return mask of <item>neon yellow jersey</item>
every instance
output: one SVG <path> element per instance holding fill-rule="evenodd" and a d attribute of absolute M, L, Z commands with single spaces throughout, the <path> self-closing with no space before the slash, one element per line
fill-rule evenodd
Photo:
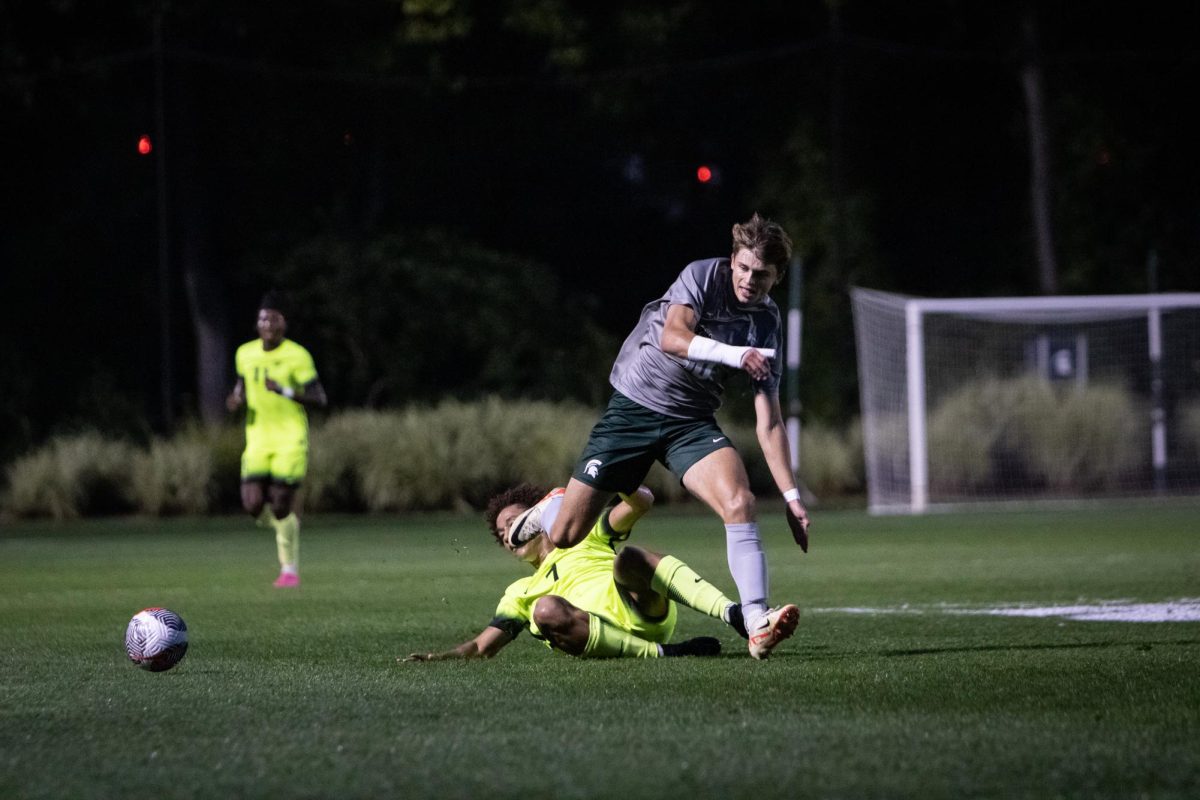
<path fill-rule="evenodd" d="M 618 588 L 613 577 L 613 566 L 616 554 L 615 543 L 627 538 L 628 533 L 615 533 L 608 524 L 607 509 L 584 540 L 572 548 L 553 550 L 544 560 L 533 575 L 513 582 L 500 600 L 491 624 L 515 637 L 524 626 L 536 637 L 542 638 L 532 616 L 533 605 L 541 597 L 552 594 L 562 597 L 576 607 L 594 614 L 622 629 L 656 642 L 667 641 L 674 628 L 675 618 L 675 604 L 670 604 L 668 616 L 662 620 L 650 620 L 640 617 Z"/>
<path fill-rule="evenodd" d="M 243 380 L 246 399 L 246 449 L 268 445 L 280 448 L 307 446 L 308 421 L 304 405 L 266 389 L 265 382 L 268 377 L 283 386 L 297 391 L 318 377 L 312 357 L 305 348 L 286 338 L 274 350 L 264 350 L 262 340 L 256 339 L 240 346 L 236 352 L 235 361 L 236 373 Z"/>

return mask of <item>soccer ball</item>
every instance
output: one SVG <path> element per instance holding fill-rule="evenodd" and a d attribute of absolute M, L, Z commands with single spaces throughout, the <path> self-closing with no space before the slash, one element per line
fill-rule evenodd
<path fill-rule="evenodd" d="M 184 658 L 188 645 L 187 626 L 181 617 L 169 609 L 158 607 L 152 607 L 141 610 L 133 616 L 126 629 L 125 645 L 128 656 L 138 667 L 155 672 L 168 670 Z"/>

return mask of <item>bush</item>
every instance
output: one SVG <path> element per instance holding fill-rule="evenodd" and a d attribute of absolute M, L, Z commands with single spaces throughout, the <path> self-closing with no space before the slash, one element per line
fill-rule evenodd
<path fill-rule="evenodd" d="M 1052 489 L 1114 489 L 1125 474 L 1145 460 L 1148 454 L 1147 414 L 1141 413 L 1130 394 L 1117 386 L 1091 385 L 1081 391 L 1069 389 L 1060 393 L 1053 416 L 1032 418 L 1024 421 L 1029 430 L 1029 461 L 1032 472 L 1045 480 Z"/>
<path fill-rule="evenodd" d="M 203 514 L 209 510 L 214 488 L 213 483 L 214 447 L 206 438 L 184 433 L 173 440 L 154 439 L 148 449 L 138 452 L 133 463 L 131 492 L 139 511 L 159 517 L 166 514 Z"/>
<path fill-rule="evenodd" d="M 493 397 L 476 402 L 446 401 L 432 407 L 415 406 L 393 411 L 345 411 L 312 426 L 309 469 L 304 490 L 306 507 L 320 511 L 395 511 L 481 508 L 494 492 L 522 481 L 545 485 L 563 485 L 570 475 L 597 415 L 596 409 L 572 404 L 504 401 Z M 229 426 L 217 428 L 189 427 L 169 439 L 155 439 L 144 449 L 93 434 L 55 439 L 9 466 L 8 511 L 19 516 L 75 517 L 88 514 L 136 511 L 150 515 L 197 514 L 237 508 L 243 433 Z M 802 432 L 803 478 L 818 495 L 835 495 L 855 490 L 862 485 L 861 442 L 855 438 L 856 427 L 844 435 L 817 424 Z M 754 490 L 770 496 L 776 491 L 751 425 L 725 421 L 721 426 L 743 454 Z M 688 496 L 678 480 L 664 468 L 655 464 L 645 481 L 664 504 Z"/>
<path fill-rule="evenodd" d="M 865 483 L 865 471 L 863 458 L 861 426 L 856 419 L 842 432 L 819 423 L 811 423 L 801 428 L 801 468 L 800 475 L 805 485 L 819 497 L 845 495 L 860 491 Z"/>
<path fill-rule="evenodd" d="M 861 434 L 861 426 L 856 421 L 840 432 L 819 422 L 802 425 L 800 441 L 800 472 L 798 477 L 805 486 L 819 497 L 841 496 L 859 491 L 864 484 L 864 470 Z M 754 424 L 737 422 L 722 418 L 720 424 L 743 458 L 753 492 L 766 497 L 777 495 L 778 490 L 757 440 Z M 675 493 L 666 495 L 669 501 L 687 495 L 673 475 L 663 470 L 664 475 L 674 484 Z"/>
<path fill-rule="evenodd" d="M 396 411 L 352 411 L 336 415 L 313 431 L 307 501 L 315 509 L 365 509 L 373 511 L 481 507 L 495 490 L 520 481 L 559 485 L 567 479 L 596 414 L 581 406 L 506 401 L 490 398 L 473 404 L 449 400 L 431 408 L 413 407 Z"/>
<path fill-rule="evenodd" d="M 1130 393 L 1117 386 L 1092 384 L 1086 387 L 1055 386 L 1034 377 L 1011 379 L 989 378 L 963 386 L 939 404 L 929 416 L 930 485 L 935 491 L 951 493 L 991 486 L 1038 485 L 1057 490 L 1090 490 L 1112 487 L 1144 457 L 1144 418 Z"/>
<path fill-rule="evenodd" d="M 55 437 L 39 449 L 14 461 L 7 470 L 9 488 L 7 507 L 16 516 L 67 519 L 87 515 L 128 512 L 134 508 L 129 488 L 134 450 L 128 443 L 104 438 L 93 432 Z"/>

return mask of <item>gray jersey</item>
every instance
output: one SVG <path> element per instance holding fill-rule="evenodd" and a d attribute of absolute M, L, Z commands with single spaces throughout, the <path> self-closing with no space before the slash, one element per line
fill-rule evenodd
<path fill-rule="evenodd" d="M 622 394 L 641 405 L 668 416 L 682 418 L 709 417 L 719 408 L 725 380 L 733 370 L 726 366 L 681 358 L 665 353 L 660 346 L 669 305 L 691 306 L 697 316 L 696 334 L 730 345 L 776 348 L 769 379 L 754 384 L 757 392 L 777 393 L 781 374 L 780 317 L 777 306 L 768 296 L 752 307 L 739 304 L 734 294 L 729 258 L 691 262 L 682 272 L 664 295 L 644 307 L 638 322 L 623 344 L 610 375 L 610 383 Z"/>

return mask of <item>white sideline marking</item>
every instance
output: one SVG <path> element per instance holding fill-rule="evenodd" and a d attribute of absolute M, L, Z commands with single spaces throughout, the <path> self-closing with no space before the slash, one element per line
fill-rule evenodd
<path fill-rule="evenodd" d="M 1182 598 L 1175 600 L 1141 603 L 1124 600 L 1101 601 L 1090 604 L 1048 606 L 1016 605 L 993 607 L 970 607 L 950 605 L 916 606 L 905 605 L 881 608 L 853 607 L 809 609 L 813 612 L 870 615 L 903 614 L 931 614 L 978 615 L 1045 618 L 1054 617 L 1082 621 L 1153 622 L 1200 622 L 1200 598 Z"/>

